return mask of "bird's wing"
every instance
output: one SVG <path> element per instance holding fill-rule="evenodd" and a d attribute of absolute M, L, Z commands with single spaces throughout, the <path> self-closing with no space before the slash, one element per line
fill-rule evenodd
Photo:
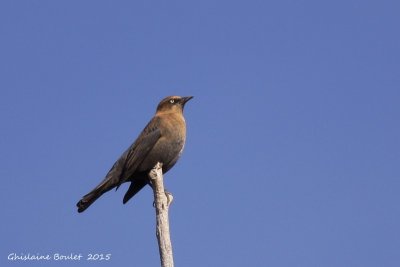
<path fill-rule="evenodd" d="M 159 128 L 160 121 L 158 117 L 154 117 L 146 126 L 135 142 L 126 152 L 126 156 L 124 164 L 124 168 L 121 177 L 121 183 L 124 182 L 131 177 L 131 176 L 137 169 L 146 157 L 147 155 L 153 148 L 161 136 L 161 132 Z"/>
<path fill-rule="evenodd" d="M 155 116 L 146 126 L 136 140 L 121 156 L 114 164 L 111 168 L 102 182 L 97 186 L 99 187 L 105 184 L 109 184 L 117 187 L 116 189 L 132 175 L 143 160 L 157 142 L 161 135 L 159 128 L 159 119 Z"/>

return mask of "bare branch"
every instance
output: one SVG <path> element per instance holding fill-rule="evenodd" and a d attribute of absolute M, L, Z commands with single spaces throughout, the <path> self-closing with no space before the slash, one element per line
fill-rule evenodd
<path fill-rule="evenodd" d="M 169 220 L 168 216 L 169 206 L 172 201 L 172 195 L 166 192 L 164 188 L 163 181 L 162 164 L 158 162 L 150 172 L 149 175 L 152 184 L 154 196 L 154 202 L 156 210 L 156 234 L 158 242 L 161 264 L 162 267 L 174 267 L 172 248 L 170 237 L 169 224 Z"/>

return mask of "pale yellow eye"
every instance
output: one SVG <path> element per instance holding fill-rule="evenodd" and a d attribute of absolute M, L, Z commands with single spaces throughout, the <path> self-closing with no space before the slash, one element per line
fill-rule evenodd
<path fill-rule="evenodd" d="M 175 102 L 174 99 L 171 99 L 169 102 L 172 104 Z"/>

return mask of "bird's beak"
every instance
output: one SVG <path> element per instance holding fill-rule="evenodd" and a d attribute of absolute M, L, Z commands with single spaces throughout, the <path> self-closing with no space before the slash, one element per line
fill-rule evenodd
<path fill-rule="evenodd" d="M 193 98 L 193 96 L 189 96 L 187 97 L 182 97 L 181 99 L 181 103 L 183 107 L 186 103 L 187 102 L 191 99 Z"/>

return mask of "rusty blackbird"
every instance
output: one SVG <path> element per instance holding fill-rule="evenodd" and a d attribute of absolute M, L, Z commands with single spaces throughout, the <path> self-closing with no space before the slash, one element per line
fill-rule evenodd
<path fill-rule="evenodd" d="M 186 137 L 186 126 L 183 111 L 186 102 L 193 98 L 192 96 L 186 97 L 174 96 L 170 96 L 165 98 L 158 104 L 155 116 L 150 121 L 135 141 L 122 155 L 113 165 L 102 182 L 90 192 L 84 196 L 77 204 L 78 212 L 82 212 L 85 210 L 104 193 L 114 188 L 118 188 L 123 182 L 131 182 L 130 186 L 123 199 L 124 204 L 144 187 L 145 185 L 150 184 L 148 176 L 149 171 L 154 167 L 157 162 L 163 163 L 162 168 L 164 174 L 172 168 L 179 158 L 183 150 Z"/>

